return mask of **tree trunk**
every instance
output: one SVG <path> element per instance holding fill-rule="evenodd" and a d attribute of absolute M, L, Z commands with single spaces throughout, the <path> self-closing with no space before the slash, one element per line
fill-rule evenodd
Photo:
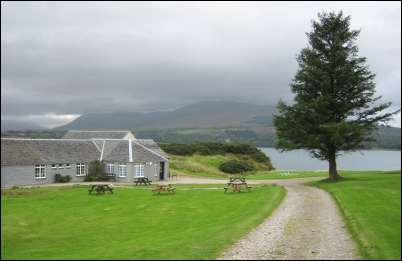
<path fill-rule="evenodd" d="M 329 177 L 331 181 L 336 181 L 339 177 L 337 170 L 336 162 L 336 158 L 334 155 L 329 161 Z"/>

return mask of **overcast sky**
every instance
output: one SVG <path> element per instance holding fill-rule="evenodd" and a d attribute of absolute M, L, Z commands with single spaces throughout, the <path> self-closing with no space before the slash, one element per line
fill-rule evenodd
<path fill-rule="evenodd" d="M 376 75 L 377 89 L 384 101 L 392 101 L 394 108 L 400 108 L 401 101 L 401 2 L 236 2 L 188 3 L 172 2 L 2 2 L 1 17 L 1 119 L 24 121 L 51 127 L 64 123 L 83 113 L 114 111 L 150 111 L 171 109 L 202 100 L 233 100 L 263 104 L 276 104 L 279 98 L 289 101 L 292 97 L 289 86 L 297 68 L 295 57 L 307 43 L 305 32 L 311 30 L 311 20 L 316 18 L 319 11 L 341 11 L 352 16 L 351 29 L 362 29 L 358 43 L 361 56 L 367 57 L 369 66 Z M 400 126 L 400 114 L 392 124 Z"/>

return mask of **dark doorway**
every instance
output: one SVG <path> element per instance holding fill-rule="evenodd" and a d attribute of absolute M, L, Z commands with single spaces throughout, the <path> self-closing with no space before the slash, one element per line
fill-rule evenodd
<path fill-rule="evenodd" d="M 160 162 L 160 167 L 159 178 L 160 180 L 164 180 L 164 168 L 165 164 L 164 162 Z"/>

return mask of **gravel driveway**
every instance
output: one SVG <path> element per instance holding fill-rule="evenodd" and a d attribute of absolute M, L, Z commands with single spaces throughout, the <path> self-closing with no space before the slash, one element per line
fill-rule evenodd
<path fill-rule="evenodd" d="M 274 183 L 285 186 L 287 190 L 287 195 L 281 204 L 269 218 L 240 240 L 223 254 L 220 259 L 240 259 L 244 260 L 257 259 L 353 259 L 359 259 L 355 244 L 346 229 L 335 202 L 327 192 L 316 188 L 302 185 L 302 183 L 309 179 L 294 179 L 290 180 L 275 180 Z"/>

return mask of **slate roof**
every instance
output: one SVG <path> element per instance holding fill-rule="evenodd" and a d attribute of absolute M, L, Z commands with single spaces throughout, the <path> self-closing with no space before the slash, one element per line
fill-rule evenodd
<path fill-rule="evenodd" d="M 151 145 L 150 141 L 146 146 L 136 140 L 131 140 L 133 162 L 163 161 L 167 159 L 166 154 L 158 147 L 156 143 Z M 108 161 L 129 162 L 129 140 L 106 140 L 104 148 L 103 156 L 103 160 Z"/>
<path fill-rule="evenodd" d="M 88 162 L 100 158 L 100 153 L 94 144 L 91 140 L 81 140 L 33 139 L 1 139 L 1 165 L 25 165 L 42 164 L 65 163 L 69 163 Z"/>
<path fill-rule="evenodd" d="M 132 151 L 133 149 L 133 161 L 137 163 L 143 162 L 147 162 L 151 161 L 155 162 L 156 161 L 160 161 L 167 160 L 163 158 L 168 158 L 158 154 L 156 151 L 152 150 L 147 147 L 145 148 L 137 143 L 133 142 Z"/>
<path fill-rule="evenodd" d="M 166 158 L 168 158 L 168 156 L 159 146 L 154 140 L 150 139 L 136 139 L 137 142 L 145 146 L 155 152 Z"/>
<path fill-rule="evenodd" d="M 130 141 L 133 162 L 163 161 L 168 160 L 167 154 L 151 139 L 116 139 L 110 138 L 96 139 L 92 137 L 88 139 L 74 139 L 70 138 L 66 139 L 23 139 L 1 138 L 1 165 L 22 165 L 45 164 L 70 163 L 88 162 L 101 159 L 106 161 L 117 162 L 130 162 Z M 124 133 L 124 137 L 128 132 L 115 132 L 118 133 Z M 97 132 L 90 132 L 96 135 Z M 106 135 L 108 132 L 102 132 Z"/>
<path fill-rule="evenodd" d="M 74 130 L 70 130 L 61 138 L 64 139 L 123 139 L 126 135 L 130 133 L 130 131 L 86 131 Z"/>
<path fill-rule="evenodd" d="M 128 162 L 129 160 L 129 141 L 127 140 L 106 140 L 105 143 L 103 155 L 103 160 L 108 161 Z"/>

